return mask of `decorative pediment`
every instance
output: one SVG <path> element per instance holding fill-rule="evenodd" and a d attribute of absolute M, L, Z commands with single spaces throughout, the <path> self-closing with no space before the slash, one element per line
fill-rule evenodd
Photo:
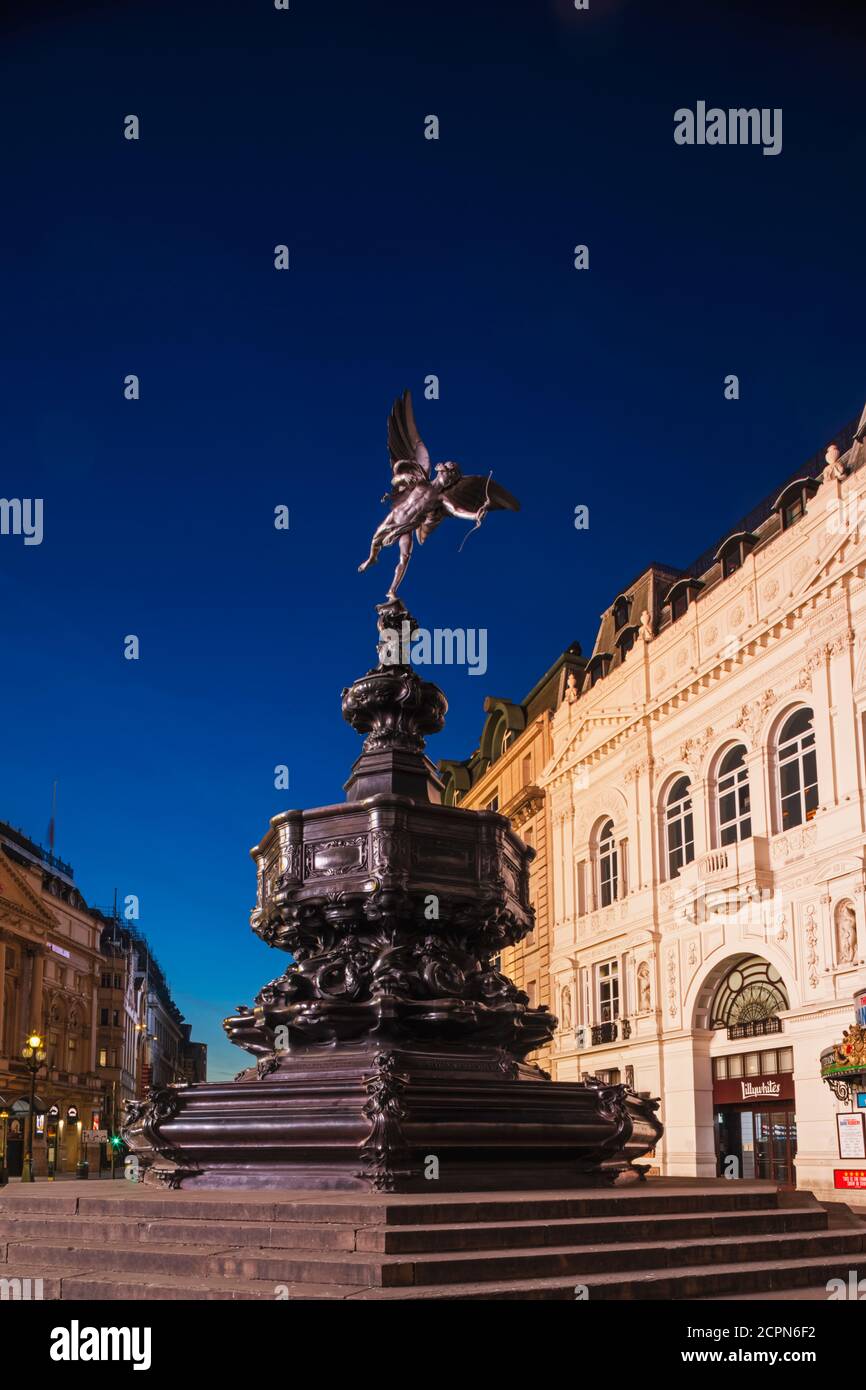
<path fill-rule="evenodd" d="M 584 715 L 573 729 L 569 729 L 567 738 L 563 747 L 555 752 L 545 770 L 544 781 L 548 782 L 566 767 L 569 760 L 584 740 L 596 731 L 604 730 L 609 734 L 635 722 L 633 713 L 619 714 L 601 711 Z"/>
<path fill-rule="evenodd" d="M 56 929 L 58 924 L 56 919 L 37 894 L 33 892 L 23 872 L 17 868 L 9 857 L 0 852 L 0 915 L 13 914 L 24 918 L 41 934 Z"/>
<path fill-rule="evenodd" d="M 809 562 L 806 567 L 800 561 L 795 570 L 794 598 L 804 596 L 831 578 L 835 578 L 841 565 L 851 565 L 855 557 L 863 558 L 866 553 L 866 545 L 858 530 L 845 522 L 845 517 L 850 513 L 859 519 L 860 515 L 859 498 L 848 498 L 839 500 L 840 511 L 837 526 L 830 526 L 831 534 L 828 541 Z"/>

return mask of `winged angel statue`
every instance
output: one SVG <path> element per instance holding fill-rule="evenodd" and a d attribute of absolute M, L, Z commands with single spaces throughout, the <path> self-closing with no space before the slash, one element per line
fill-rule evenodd
<path fill-rule="evenodd" d="M 413 533 L 421 545 L 447 515 L 476 521 L 476 529 L 490 510 L 520 511 L 520 504 L 506 489 L 492 481 L 492 477 L 464 476 L 456 463 L 448 461 L 436 464 L 432 478 L 429 452 L 420 437 L 415 422 L 410 391 L 406 390 L 393 404 L 388 423 L 388 442 L 392 474 L 392 489 L 381 500 L 392 503 L 391 510 L 374 533 L 368 557 L 358 568 L 362 572 L 375 563 L 383 547 L 398 543 L 400 557 L 386 598 L 392 603 L 406 571 L 413 547 Z"/>

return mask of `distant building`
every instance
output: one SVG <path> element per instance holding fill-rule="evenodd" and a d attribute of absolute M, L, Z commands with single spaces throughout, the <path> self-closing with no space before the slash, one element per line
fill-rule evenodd
<path fill-rule="evenodd" d="M 9 1171 L 21 1171 L 31 1075 L 19 1057 L 28 1033 L 34 1030 L 44 1037 L 47 1054 L 46 1065 L 38 1074 L 36 1090 L 41 1112 L 37 1114 L 34 1160 L 37 1172 L 47 1169 L 46 1138 L 49 1121 L 56 1122 L 57 1163 L 61 1170 L 73 1169 L 83 1155 L 87 1132 L 101 1124 L 104 1107 L 103 1085 L 95 1064 L 98 987 L 102 964 L 100 949 L 101 921 L 87 906 L 74 882 L 72 868 L 9 825 L 0 822 L 0 1092 L 9 1100 L 17 1098 L 18 1115 L 10 1122 Z"/>
<path fill-rule="evenodd" d="M 174 1002 L 164 975 L 141 932 L 112 913 L 88 906 L 74 882 L 73 868 L 11 826 L 0 821 L 0 1093 L 10 1105 L 9 1166 L 13 1176 L 22 1169 L 31 1076 L 19 1054 L 30 1031 L 36 1031 L 45 1039 L 46 1063 L 37 1075 L 34 1165 L 37 1174 L 46 1173 L 51 1147 L 57 1171 L 71 1171 L 82 1160 L 99 1163 L 98 1131 L 116 1131 L 123 1119 L 123 1103 L 153 1086 L 204 1078 L 207 1048 L 190 1040 L 190 1030 Z"/>
<path fill-rule="evenodd" d="M 132 932 L 113 916 L 106 919 L 101 933 L 100 950 L 103 958 L 98 993 L 98 1012 L 96 1050 L 96 1064 L 104 1085 L 106 1100 L 106 1128 L 113 1133 L 117 1132 L 123 1119 L 123 1104 L 137 1095 L 139 1032 L 138 1024 L 144 1017 L 143 986 L 136 973 L 135 943 Z"/>
<path fill-rule="evenodd" d="M 185 1079 L 190 1084 L 207 1081 L 207 1044 L 191 1041 L 191 1025 L 185 1022 L 182 1026 L 183 1037 L 181 1047 L 181 1065 Z"/>

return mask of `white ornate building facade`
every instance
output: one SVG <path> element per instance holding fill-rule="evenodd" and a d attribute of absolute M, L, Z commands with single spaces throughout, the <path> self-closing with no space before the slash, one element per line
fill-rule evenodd
<path fill-rule="evenodd" d="M 852 425 L 686 572 L 652 563 L 606 610 L 584 678 L 568 692 L 553 721 L 553 755 L 539 780 L 551 802 L 553 883 L 552 1006 L 561 1021 L 551 1064 L 558 1080 L 602 1074 L 661 1097 L 665 1135 L 654 1160 L 662 1174 L 758 1176 L 865 1203 L 866 1160 L 840 1156 L 836 1112 L 857 1107 L 856 1093 L 844 1106 L 820 1078 L 820 1055 L 854 1019 L 853 994 L 866 985 L 866 410 L 858 426 Z"/>

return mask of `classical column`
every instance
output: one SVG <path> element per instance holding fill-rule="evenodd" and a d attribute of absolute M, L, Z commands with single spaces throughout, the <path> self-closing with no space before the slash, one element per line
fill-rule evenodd
<path fill-rule="evenodd" d="M 4 1035 L 5 1013 L 5 975 L 6 941 L 5 934 L 0 929 L 0 1057 L 4 1057 Z"/>
<path fill-rule="evenodd" d="M 858 795 L 859 763 L 855 707 L 853 691 L 852 647 L 854 636 L 853 631 L 847 630 L 830 641 L 828 645 L 830 684 L 832 698 L 831 711 L 838 799 L 842 802 L 853 801 Z"/>
<path fill-rule="evenodd" d="M 811 706 L 813 710 L 818 784 L 819 805 L 829 807 L 836 806 L 838 799 L 838 770 L 836 764 L 830 708 L 831 701 L 829 661 L 829 645 L 823 645 L 809 655 L 808 668 L 812 674 L 812 695 Z"/>
<path fill-rule="evenodd" d="M 701 859 L 703 855 L 707 853 L 711 843 L 709 818 L 711 813 L 708 794 L 708 783 L 698 777 L 695 771 L 691 777 L 692 818 L 693 822 L 695 859 Z"/>
<path fill-rule="evenodd" d="M 564 918 L 573 924 L 577 916 L 575 894 L 576 865 L 574 847 L 574 824 L 575 812 L 573 803 L 563 819 L 564 890 Z"/>
<path fill-rule="evenodd" d="M 768 794 L 772 795 L 773 789 L 770 784 L 770 767 L 767 751 L 764 746 L 759 745 L 746 752 L 745 760 L 749 786 L 751 827 L 753 836 L 772 837 L 774 830 L 772 818 L 772 802 L 768 803 Z"/>
<path fill-rule="evenodd" d="M 29 1011 L 30 1019 L 29 1027 L 35 1032 L 41 1034 L 43 1015 L 43 987 L 45 956 L 43 950 L 35 949 L 32 954 L 31 988 L 30 995 L 30 1007 Z"/>
<path fill-rule="evenodd" d="M 90 1056 L 87 1071 L 91 1073 L 96 1073 L 97 1016 L 98 1004 L 98 976 L 94 975 L 92 986 L 91 1001 Z"/>

